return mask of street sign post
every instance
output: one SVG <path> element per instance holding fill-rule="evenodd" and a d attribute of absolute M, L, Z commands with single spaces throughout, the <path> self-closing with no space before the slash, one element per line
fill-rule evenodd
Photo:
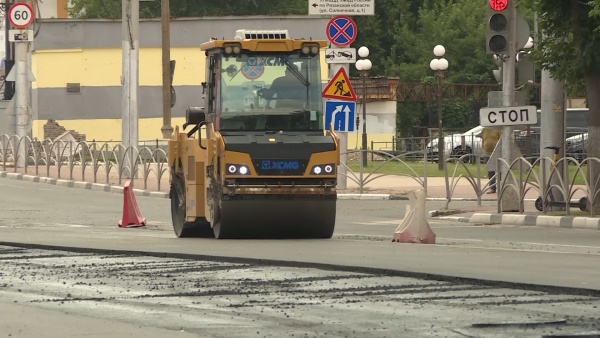
<path fill-rule="evenodd" d="M 328 130 L 331 124 L 333 124 L 333 131 L 343 131 L 345 132 L 354 131 L 354 123 L 355 115 L 356 103 L 351 101 L 325 101 L 325 126 Z"/>
<path fill-rule="evenodd" d="M 350 45 L 356 38 L 357 34 L 357 28 L 356 24 L 350 17 L 344 16 L 336 16 L 331 19 L 326 26 L 326 34 L 329 41 L 333 44 L 341 47 Z"/>
<path fill-rule="evenodd" d="M 326 63 L 332 64 L 333 63 L 344 63 L 342 64 L 355 63 L 356 61 L 356 48 L 327 48 L 325 53 L 325 57 Z"/>
<path fill-rule="evenodd" d="M 534 106 L 521 106 L 519 107 L 482 108 L 480 110 L 480 125 L 486 127 L 498 127 L 518 125 L 532 125 L 537 123 L 537 108 Z"/>
<path fill-rule="evenodd" d="M 27 50 L 28 44 L 33 38 L 33 32 L 26 30 L 32 23 L 34 19 L 33 9 L 28 3 L 18 2 L 12 5 L 8 11 L 8 19 L 11 25 L 19 30 L 9 30 L 8 41 L 15 41 L 15 66 L 11 69 L 11 73 L 15 72 L 15 103 L 16 129 L 18 137 L 25 137 L 30 133 L 32 127 L 30 123 L 32 116 L 29 110 L 29 99 L 28 94 L 31 88 L 27 73 L 30 72 L 27 56 Z M 25 147 L 20 147 L 17 151 L 16 159 L 15 167 L 25 167 L 27 158 Z"/>
<path fill-rule="evenodd" d="M 17 28 L 27 28 L 32 23 L 34 19 L 33 10 L 31 6 L 26 3 L 20 2 L 14 4 L 10 7 L 8 15 L 11 25 Z"/>
<path fill-rule="evenodd" d="M 308 0 L 308 15 L 348 15 L 352 16 L 365 15 L 374 15 L 375 11 L 375 0 L 346 0 L 342 1 L 336 0 Z"/>

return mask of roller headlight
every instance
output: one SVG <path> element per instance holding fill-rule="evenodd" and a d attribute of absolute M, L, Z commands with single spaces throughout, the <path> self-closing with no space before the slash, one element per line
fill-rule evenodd
<path fill-rule="evenodd" d="M 235 175 L 245 175 L 249 174 L 249 170 L 248 166 L 244 165 L 234 164 L 227 164 L 226 166 L 228 174 Z"/>
<path fill-rule="evenodd" d="M 223 46 L 223 50 L 226 55 L 232 55 L 230 54 L 237 55 L 241 53 L 241 45 L 239 44 L 227 44 Z"/>
<path fill-rule="evenodd" d="M 335 164 L 324 164 L 320 165 L 316 165 L 311 168 L 311 174 L 314 175 L 328 175 L 335 174 Z"/>

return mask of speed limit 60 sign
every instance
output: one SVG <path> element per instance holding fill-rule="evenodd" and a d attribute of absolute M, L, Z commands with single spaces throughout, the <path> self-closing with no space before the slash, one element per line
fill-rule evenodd
<path fill-rule="evenodd" d="M 33 9 L 29 4 L 20 2 L 14 4 L 10 7 L 8 15 L 10 22 L 14 27 L 19 28 L 27 28 L 32 23 L 34 18 L 33 13 Z"/>

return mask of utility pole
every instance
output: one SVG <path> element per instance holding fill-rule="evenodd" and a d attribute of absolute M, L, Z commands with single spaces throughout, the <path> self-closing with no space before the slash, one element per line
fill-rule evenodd
<path fill-rule="evenodd" d="M 13 71 L 16 91 L 15 106 L 16 133 L 19 138 L 17 156 L 15 163 L 17 167 L 24 167 L 27 160 L 29 141 L 26 136 L 30 136 L 32 117 L 29 110 L 29 95 L 30 87 L 29 76 L 28 51 L 29 42 L 32 41 L 32 32 L 28 30 L 34 19 L 34 14 L 32 6 L 27 2 L 21 2 L 11 6 L 7 11 L 10 24 L 15 30 L 9 30 L 8 40 L 15 42 L 15 53 L 16 63 Z"/>
<path fill-rule="evenodd" d="M 490 0 L 487 11 L 486 36 L 486 53 L 496 55 L 502 62 L 502 107 L 511 107 L 515 106 L 515 82 L 516 78 L 515 74 L 517 50 L 517 14 L 515 0 L 494 1 Z M 498 145 L 501 146 L 501 158 L 510 166 L 514 142 L 513 127 L 505 124 L 502 128 L 502 136 Z M 499 211 L 520 211 L 520 201 L 515 190 L 510 187 L 505 190 L 498 190 L 502 197 L 498 201 L 498 207 Z M 497 181 L 500 187 L 507 186 L 507 184 L 515 185 L 515 182 L 507 182 L 510 178 L 510 172 L 506 166 L 502 166 L 495 171 L 499 179 Z"/>
<path fill-rule="evenodd" d="M 507 55 L 504 59 L 503 66 L 503 81 L 502 85 L 503 91 L 503 106 L 508 107 L 512 107 L 516 105 L 515 94 L 515 73 L 516 69 L 517 41 L 516 37 L 517 27 L 517 14 L 515 0 L 510 0 L 510 4 L 507 6 L 508 16 L 508 27 L 507 31 L 508 43 Z M 509 164 L 512 162 L 511 155 L 513 153 L 514 137 L 512 126 L 503 126 L 501 139 L 502 151 L 502 158 Z M 508 189 L 503 192 L 500 206 L 502 211 L 519 211 L 519 206 L 520 202 L 514 189 Z M 510 180 L 510 171 L 505 167 L 496 174 L 506 183 L 515 183 Z"/>
<path fill-rule="evenodd" d="M 11 6 L 12 2 L 11 0 L 5 0 L 4 4 L 5 12 L 4 24 L 5 32 L 5 77 L 8 75 L 14 64 L 13 51 L 11 47 L 14 43 L 9 42 L 9 38 L 10 23 L 8 13 Z M 14 81 L 5 81 L 4 88 L 4 100 L 11 100 L 14 94 Z"/>
<path fill-rule="evenodd" d="M 164 139 L 169 139 L 173 132 L 173 128 L 171 125 L 171 90 L 170 92 L 171 80 L 170 51 L 170 7 L 169 0 L 161 0 L 162 51 L 162 77 L 163 117 L 163 125 L 161 129 Z"/>
<path fill-rule="evenodd" d="M 549 70 L 544 68 L 541 73 L 541 102 L 540 131 L 540 156 L 552 158 L 554 150 L 545 148 L 550 147 L 560 147 L 559 153 L 559 157 L 563 157 L 565 153 L 564 145 L 566 124 L 566 104 L 564 88 L 564 83 L 552 77 Z M 560 181 L 559 179 L 564 173 L 563 166 L 557 166 L 553 169 L 558 172 L 549 183 L 559 185 Z M 554 200 L 563 201 L 566 199 L 559 189 L 552 189 L 552 196 Z M 546 178 L 551 173 L 551 161 L 546 160 L 540 169 L 546 173 Z"/>
<path fill-rule="evenodd" d="M 139 68 L 138 64 L 139 60 L 139 0 L 122 0 L 122 75 L 121 79 L 122 83 L 122 143 L 128 151 L 128 159 L 123 159 L 125 167 L 130 168 L 129 178 L 135 177 L 134 159 L 135 155 L 132 147 L 138 147 L 138 72 Z M 125 171 L 123 174 L 128 175 Z"/>

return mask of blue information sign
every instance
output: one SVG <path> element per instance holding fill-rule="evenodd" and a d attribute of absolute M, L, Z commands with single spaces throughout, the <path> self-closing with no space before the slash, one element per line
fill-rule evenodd
<path fill-rule="evenodd" d="M 347 46 L 351 44 L 356 38 L 357 34 L 357 28 L 356 24 L 350 17 L 344 16 L 336 16 L 331 19 L 328 23 L 326 27 L 326 31 L 327 37 L 332 44 L 339 46 Z"/>
<path fill-rule="evenodd" d="M 354 124 L 356 103 L 351 101 L 325 101 L 325 128 L 329 129 L 329 125 L 333 123 L 333 127 L 334 131 L 354 131 Z"/>

